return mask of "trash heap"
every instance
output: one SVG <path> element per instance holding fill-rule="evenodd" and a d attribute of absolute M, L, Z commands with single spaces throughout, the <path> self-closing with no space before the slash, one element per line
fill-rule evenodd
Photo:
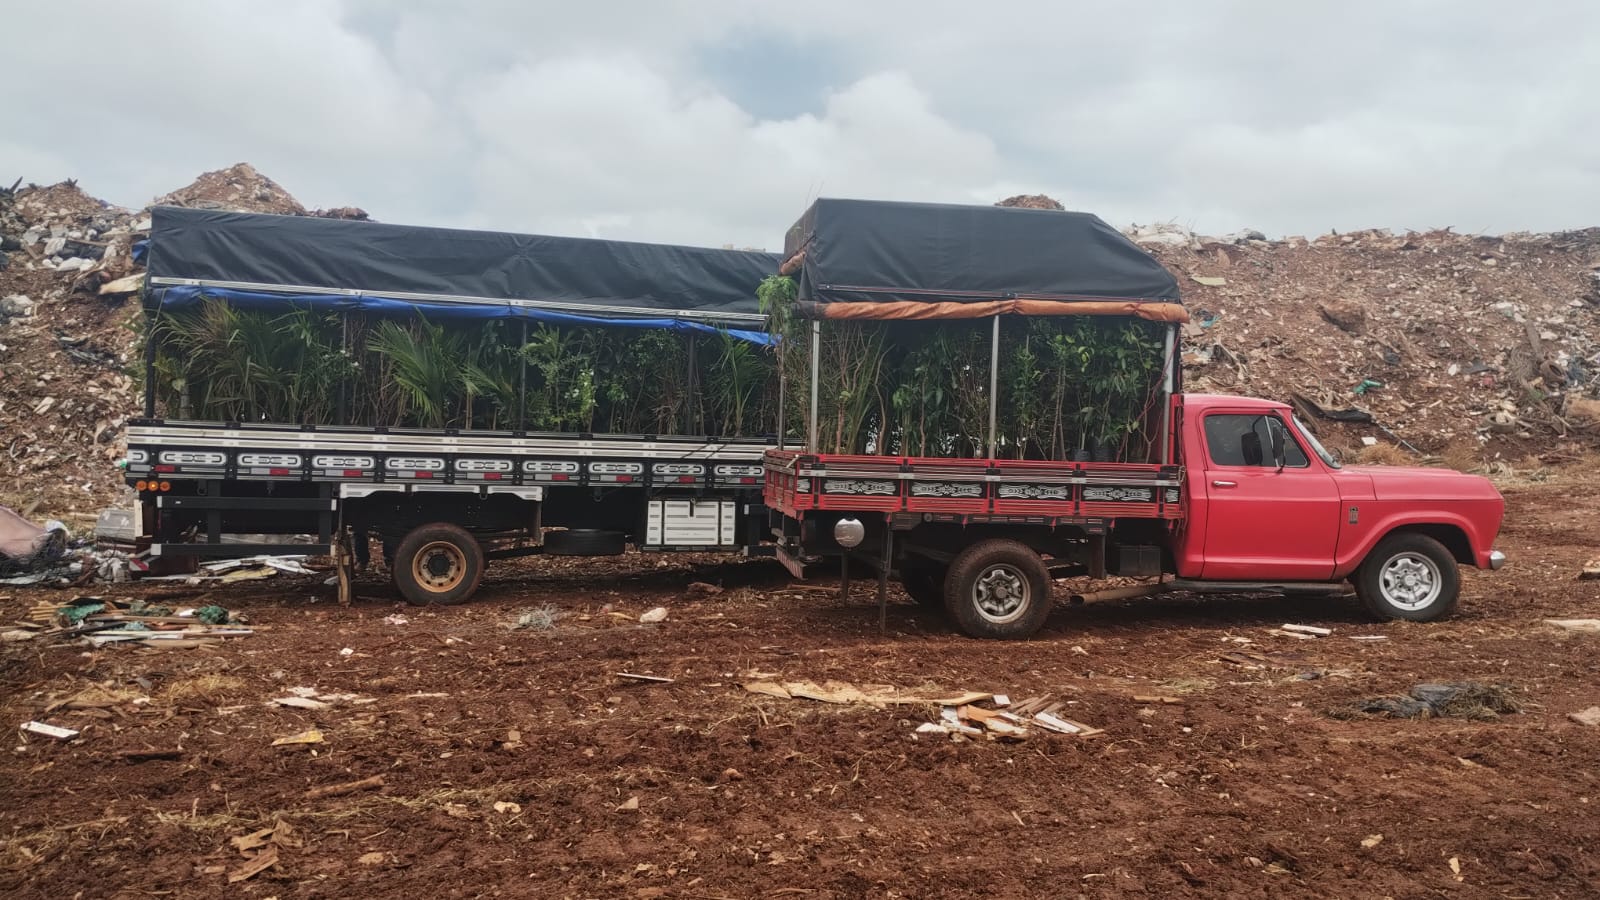
<path fill-rule="evenodd" d="M 137 295 L 144 272 L 134 252 L 151 228 L 148 212 L 119 207 L 92 197 L 71 180 L 45 187 L 17 181 L 0 182 L 0 461 L 0 505 L 13 507 L 26 519 L 42 512 L 83 531 L 100 509 L 125 495 L 116 463 L 126 452 L 122 437 L 127 418 L 138 414 L 136 374 L 140 328 Z M 352 207 L 310 213 L 284 189 L 243 162 L 227 169 L 202 174 L 194 183 L 157 199 L 155 203 L 215 209 L 366 219 L 366 212 Z"/>
<path fill-rule="evenodd" d="M 1272 240 L 1253 230 L 1222 237 L 1198 235 L 1174 225 L 1138 226 L 1126 232 L 1179 277 L 1192 318 L 1184 333 L 1187 390 L 1251 394 L 1291 402 L 1297 396 L 1344 417 L 1311 422 L 1327 439 L 1346 450 L 1362 448 L 1363 436 L 1406 451 L 1407 463 L 1423 455 L 1442 455 L 1447 464 L 1464 467 L 1537 449 L 1553 463 L 1600 445 L 1600 228 L 1551 233 L 1464 235 L 1445 229 L 1422 232 L 1367 231 Z M 1570 441 L 1569 448 L 1552 448 L 1551 437 Z"/>

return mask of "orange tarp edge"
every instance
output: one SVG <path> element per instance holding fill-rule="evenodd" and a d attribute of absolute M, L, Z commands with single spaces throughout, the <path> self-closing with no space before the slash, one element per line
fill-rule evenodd
<path fill-rule="evenodd" d="M 1158 322 L 1183 323 L 1189 321 L 1187 310 L 1178 303 L 1109 300 L 1099 301 L 1067 301 L 1018 298 L 1002 300 L 969 302 L 921 302 L 907 301 L 819 304 L 818 309 L 826 319 L 853 320 L 920 320 L 985 318 L 998 315 L 1049 316 L 1082 315 L 1111 316 L 1134 316 Z"/>

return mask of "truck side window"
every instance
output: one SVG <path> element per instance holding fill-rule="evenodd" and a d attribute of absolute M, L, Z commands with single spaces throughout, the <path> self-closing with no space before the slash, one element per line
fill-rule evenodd
<path fill-rule="evenodd" d="M 1219 466 L 1276 468 L 1272 456 L 1271 428 L 1276 421 L 1278 429 L 1284 429 L 1286 466 L 1292 468 L 1307 467 L 1310 463 L 1293 433 L 1272 417 L 1263 415 L 1213 414 L 1205 417 L 1204 428 L 1211 463 Z"/>

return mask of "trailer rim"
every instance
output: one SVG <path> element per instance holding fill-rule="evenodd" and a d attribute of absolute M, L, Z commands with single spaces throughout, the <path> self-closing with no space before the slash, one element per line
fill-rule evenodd
<path fill-rule="evenodd" d="M 469 566 L 464 549 L 448 541 L 436 540 L 423 545 L 412 558 L 411 566 L 413 578 L 419 587 L 434 593 L 447 593 L 459 586 L 466 577 Z"/>

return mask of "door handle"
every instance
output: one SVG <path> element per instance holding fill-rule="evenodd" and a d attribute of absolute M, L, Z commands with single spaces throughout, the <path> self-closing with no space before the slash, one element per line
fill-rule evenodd
<path fill-rule="evenodd" d="M 1213 487 L 1222 488 L 1232 488 L 1237 487 L 1237 483 L 1235 481 L 1215 480 L 1211 483 Z"/>

